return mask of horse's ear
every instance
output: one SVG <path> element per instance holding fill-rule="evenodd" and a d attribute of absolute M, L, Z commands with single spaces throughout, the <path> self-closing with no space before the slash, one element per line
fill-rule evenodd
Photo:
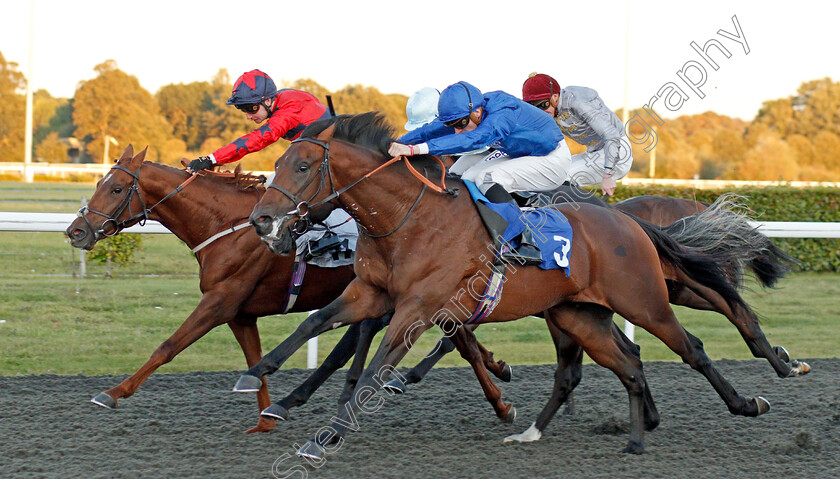
<path fill-rule="evenodd" d="M 117 162 L 118 163 L 122 162 L 123 160 L 128 161 L 130 161 L 134 155 L 133 148 L 134 147 L 130 144 L 129 144 L 122 155 Z"/>
<path fill-rule="evenodd" d="M 148 149 L 147 145 L 143 150 L 134 157 L 133 161 L 140 161 L 140 162 L 144 161 Z"/>
<path fill-rule="evenodd" d="M 325 142 L 330 141 L 333 136 L 335 129 L 335 124 L 332 124 L 321 132 L 321 133 L 316 136 L 316 139 L 320 141 Z"/>

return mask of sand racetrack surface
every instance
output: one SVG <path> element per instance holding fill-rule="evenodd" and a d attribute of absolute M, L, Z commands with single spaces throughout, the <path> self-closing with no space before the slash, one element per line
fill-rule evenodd
<path fill-rule="evenodd" d="M 292 410 L 292 417 L 267 434 L 247 435 L 241 432 L 256 423 L 257 409 L 254 395 L 229 393 L 240 372 L 225 372 L 153 375 L 133 397 L 121 400 L 117 410 L 106 410 L 88 402 L 92 396 L 117 384 L 125 376 L 29 376 L 0 378 L 0 478 L 60 477 L 65 478 L 262 478 L 275 477 L 346 478 L 377 477 L 432 478 L 492 477 L 497 478 L 555 477 L 574 478 L 840 478 L 840 359 L 813 359 L 811 375 L 779 380 L 766 361 L 716 361 L 716 365 L 739 392 L 747 396 L 762 395 L 771 402 L 772 411 L 758 418 L 733 417 L 705 379 L 681 363 L 649 362 L 644 369 L 663 422 L 656 430 L 645 434 L 646 454 L 637 457 L 620 453 L 627 441 L 628 403 L 625 390 L 611 372 L 594 365 L 585 365 L 583 379 L 576 391 L 576 415 L 556 417 L 538 443 L 504 445 L 501 438 L 528 428 L 542 407 L 552 387 L 554 365 L 514 367 L 514 381 L 502 385 L 506 399 L 518 407 L 518 418 L 512 426 L 497 421 L 469 368 L 434 369 L 423 383 L 413 386 L 405 395 L 389 398 L 376 413 L 359 413 L 360 428 L 319 469 L 294 456 L 295 444 L 303 444 L 334 415 L 344 374 L 333 376 L 305 406 Z M 302 370 L 287 370 L 270 377 L 270 389 L 276 401 L 308 375 Z"/>

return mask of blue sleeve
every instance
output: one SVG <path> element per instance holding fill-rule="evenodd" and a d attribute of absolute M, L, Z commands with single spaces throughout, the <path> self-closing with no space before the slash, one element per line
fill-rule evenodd
<path fill-rule="evenodd" d="M 510 115 L 502 114 L 486 115 L 477 128 L 472 131 L 448 135 L 427 141 L 431 155 L 440 155 L 461 153 L 489 146 L 494 143 L 507 137 L 512 129 L 511 123 L 513 119 Z"/>
<path fill-rule="evenodd" d="M 438 119 L 435 120 L 429 123 L 407 133 L 396 140 L 397 143 L 409 145 L 413 145 L 426 142 L 432 139 L 447 135 L 454 134 L 454 128 L 448 127 Z"/>

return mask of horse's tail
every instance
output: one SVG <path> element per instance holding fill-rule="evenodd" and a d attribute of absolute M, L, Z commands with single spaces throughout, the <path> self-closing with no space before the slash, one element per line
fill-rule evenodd
<path fill-rule="evenodd" d="M 662 228 L 647 221 L 628 215 L 638 223 L 653 243 L 656 249 L 661 261 L 678 269 L 691 280 L 718 293 L 726 302 L 732 310 L 742 309 L 748 312 L 753 312 L 750 307 L 739 294 L 735 283 L 731 280 L 728 265 L 729 258 L 718 250 L 707 252 L 700 249 L 683 245 L 675 238 L 664 232 Z"/>
<path fill-rule="evenodd" d="M 771 240 L 750 224 L 750 210 L 744 205 L 742 197 L 732 194 L 725 194 L 718 198 L 709 208 L 698 214 L 684 218 L 664 228 L 663 231 L 681 245 L 695 249 L 719 259 L 731 283 L 737 288 L 742 288 L 744 267 L 749 268 L 763 287 L 772 287 L 799 262 L 773 244 Z"/>

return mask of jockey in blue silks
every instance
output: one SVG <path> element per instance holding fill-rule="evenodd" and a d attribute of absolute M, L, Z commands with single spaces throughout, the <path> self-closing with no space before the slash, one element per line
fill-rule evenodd
<path fill-rule="evenodd" d="M 555 190 L 567 179 L 571 163 L 571 154 L 560 129 L 549 115 L 519 99 L 501 91 L 483 93 L 471 84 L 462 81 L 449 86 L 441 94 L 438 104 L 438 118 L 402 136 L 389 147 L 389 154 L 394 156 L 424 154 L 442 155 L 459 153 L 487 147 L 494 148 L 494 152 L 463 156 L 450 168 L 450 172 L 475 183 L 491 203 L 515 203 L 508 192 L 535 192 Z M 494 238 L 501 235 L 497 221 L 490 221 L 481 215 Z M 520 253 L 527 253 L 520 247 Z"/>

